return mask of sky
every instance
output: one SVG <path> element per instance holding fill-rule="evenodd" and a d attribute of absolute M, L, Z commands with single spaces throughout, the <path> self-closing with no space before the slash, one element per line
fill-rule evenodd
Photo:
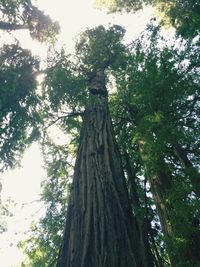
<path fill-rule="evenodd" d="M 44 213 L 44 207 L 43 203 L 39 202 L 41 190 L 40 185 L 41 181 L 46 178 L 46 173 L 44 169 L 42 156 L 38 145 L 35 142 L 25 153 L 21 165 L 23 167 L 8 171 L 0 177 L 3 187 L 1 195 L 2 203 L 11 198 L 16 204 L 10 207 L 13 216 L 7 219 L 8 231 L 0 235 L 0 267 L 19 267 L 21 262 L 26 256 L 18 249 L 16 245 L 19 241 L 24 239 L 32 221 L 37 221 Z M 150 8 L 140 12 L 135 15 L 129 14 L 118 15 L 114 14 L 107 15 L 105 10 L 99 10 L 94 8 L 93 0 L 58 0 L 54 1 L 48 0 L 37 0 L 35 4 L 53 19 L 58 21 L 61 27 L 61 32 L 58 38 L 58 46 L 65 46 L 68 53 L 73 53 L 74 41 L 77 35 L 86 28 L 90 28 L 100 25 L 108 26 L 110 23 L 124 26 L 127 31 L 125 38 L 127 43 L 129 43 L 138 36 L 152 16 L 152 9 Z M 20 31 L 13 34 L 4 34 L 4 42 L 8 41 L 14 37 L 20 40 L 21 44 L 25 48 L 31 49 L 32 53 L 40 56 L 44 59 L 47 54 L 47 46 L 32 40 L 26 31 Z M 55 131 L 54 133 L 58 142 L 64 139 L 61 133 Z"/>

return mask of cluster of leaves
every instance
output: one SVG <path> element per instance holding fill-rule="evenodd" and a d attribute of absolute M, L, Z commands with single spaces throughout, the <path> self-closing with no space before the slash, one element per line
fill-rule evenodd
<path fill-rule="evenodd" d="M 75 112 L 79 112 L 83 109 L 86 102 L 87 97 L 86 86 L 86 79 L 77 66 L 76 62 L 73 62 L 70 55 L 66 55 L 65 51 L 61 50 L 60 52 L 56 52 L 50 56 L 48 65 L 47 70 L 47 74 L 43 88 L 43 93 L 44 97 L 49 104 L 53 112 L 59 111 L 60 113 Z"/>
<path fill-rule="evenodd" d="M 200 5 L 199 1 L 194 0 L 174 1 L 176 0 L 164 1 L 160 1 L 156 0 L 158 1 L 153 1 L 153 6 L 154 4 L 158 14 L 162 21 L 162 24 L 166 26 L 173 26 L 177 31 L 177 33 L 184 37 L 194 37 L 198 35 L 200 31 L 200 20 L 199 16 L 200 10 Z"/>
<path fill-rule="evenodd" d="M 21 154 L 30 142 L 34 141 L 38 136 L 38 127 L 41 120 L 39 113 L 39 106 L 40 98 L 36 93 L 37 84 L 36 79 L 36 74 L 39 69 L 40 62 L 38 58 L 32 56 L 30 51 L 21 48 L 18 42 L 11 45 L 4 45 L 0 49 L 0 127 L 0 159 L 1 157 L 0 169 L 4 170 L 8 167 L 13 167 L 18 159 L 20 158 Z M 33 38 L 36 38 L 40 41 L 52 39 L 58 32 L 58 28 L 53 21 L 40 10 L 34 6 L 30 0 L 20 0 L 16 1 L 10 0 L 2 0 L 0 3 L 0 29 L 7 30 L 28 29 Z"/>
<path fill-rule="evenodd" d="M 125 31 L 123 27 L 116 25 L 108 27 L 110 28 L 106 30 L 102 25 L 93 29 L 87 30 L 81 34 L 80 38 L 76 44 L 76 56 L 82 72 L 86 74 L 87 78 L 91 79 L 93 74 L 94 69 L 101 68 L 105 69 L 109 66 L 112 66 L 112 68 L 117 68 L 119 61 L 121 62 L 120 57 L 124 50 L 124 47 L 121 41 L 123 39 Z"/>
<path fill-rule="evenodd" d="M 184 37 L 194 37 L 198 35 L 200 30 L 200 20 L 199 16 L 200 10 L 200 4 L 198 0 L 178 0 L 180 1 L 172 0 L 114 0 L 96 0 L 96 4 L 99 6 L 106 6 L 110 12 L 117 12 L 121 11 L 130 12 L 135 12 L 143 8 L 148 5 L 150 5 L 154 7 L 158 16 L 162 20 L 162 24 L 166 26 L 172 26 L 176 29 L 178 34 L 182 35 Z"/>
<path fill-rule="evenodd" d="M 55 39 L 55 38 L 59 31 L 59 25 L 57 22 L 53 22 L 49 16 L 45 14 L 35 6 L 34 6 L 30 0 L 0 0 L 0 29 L 9 31 L 21 29 L 28 29 L 32 38 L 41 41 L 39 42 L 44 42 Z"/>
<path fill-rule="evenodd" d="M 98 7 L 99 5 L 100 7 L 104 6 L 109 9 L 107 10 L 112 13 L 113 12 L 119 12 L 123 11 L 130 12 L 132 11 L 135 12 L 143 8 L 143 4 L 149 3 L 149 0 L 113 0 L 97 0 L 95 1 Z"/>
<path fill-rule="evenodd" d="M 0 132 L 0 147 L 1 169 L 7 168 L 8 166 L 13 167 L 15 163 L 15 159 L 20 157 L 21 154 L 29 142 L 29 139 L 33 130 L 33 126 L 36 125 L 36 119 L 38 120 L 37 108 L 38 102 L 38 98 L 35 93 L 36 87 L 36 81 L 33 73 L 38 69 L 39 63 L 37 59 L 31 56 L 30 52 L 19 47 L 16 43 L 15 45 L 5 45 L 1 48 L 0 53 L 1 62 L 0 71 L 0 123 L 1 127 Z"/>

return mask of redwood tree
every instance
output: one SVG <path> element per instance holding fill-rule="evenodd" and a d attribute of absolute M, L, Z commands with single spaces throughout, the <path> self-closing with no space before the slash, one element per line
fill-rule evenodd
<path fill-rule="evenodd" d="M 127 142 L 126 148 L 131 155 L 133 163 L 136 159 L 141 163 L 135 176 L 143 174 L 147 179 L 155 204 L 164 236 L 168 253 L 172 266 L 199 266 L 199 246 L 200 242 L 199 215 L 199 174 L 198 170 L 199 154 L 197 150 L 199 125 L 198 120 L 198 96 L 199 86 L 197 64 L 191 55 L 199 49 L 197 44 L 187 44 L 181 43 L 179 48 L 167 46 L 165 41 L 165 47 L 160 45 L 163 40 L 159 28 L 149 24 L 149 34 L 142 34 L 133 45 L 129 60 L 125 69 L 118 72 L 116 76 L 117 91 L 112 99 L 112 112 L 120 148 Z M 188 58 L 188 66 L 182 62 Z M 132 152 L 130 147 L 132 142 Z"/>
<path fill-rule="evenodd" d="M 140 231 L 132 212 L 118 148 L 115 139 L 108 107 L 108 93 L 106 87 L 106 75 L 105 71 L 110 64 L 114 64 L 113 59 L 117 57 L 112 53 L 117 51 L 117 39 L 122 38 L 123 32 L 120 27 L 115 26 L 107 31 L 101 26 L 93 30 L 86 32 L 77 46 L 79 50 L 79 62 L 82 62 L 82 69 L 87 75 L 87 80 L 88 102 L 84 112 L 83 121 L 75 167 L 73 183 L 67 213 L 66 223 L 63 240 L 59 255 L 57 266 L 60 267 L 123 267 L 121 266 L 132 267 L 153 266 L 151 259 L 148 263 L 145 256 L 144 248 L 140 236 Z"/>

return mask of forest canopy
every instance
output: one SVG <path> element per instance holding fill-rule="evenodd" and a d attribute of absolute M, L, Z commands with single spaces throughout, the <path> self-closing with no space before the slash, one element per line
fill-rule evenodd
<path fill-rule="evenodd" d="M 43 156 L 48 178 L 43 182 L 41 200 L 46 205 L 46 214 L 37 222 L 32 225 L 27 239 L 20 242 L 19 246 L 28 257 L 20 266 L 95 267 L 198 267 L 200 263 L 200 233 L 199 208 L 200 186 L 199 159 L 199 111 L 200 67 L 199 62 L 200 48 L 198 11 L 199 5 L 197 1 L 111 1 L 96 1 L 108 6 L 109 12 L 135 12 L 151 4 L 162 16 L 161 20 L 153 18 L 137 38 L 127 45 L 124 40 L 126 29 L 118 25 L 100 26 L 83 31 L 76 40 L 74 54 L 67 53 L 64 48 L 49 50 L 43 81 L 38 91 L 37 75 L 42 71 L 40 58 L 32 56 L 30 51 L 23 49 L 18 42 L 11 45 L 5 44 L 0 48 L 0 137 L 0 166 L 2 172 L 20 162 L 23 151 L 35 141 L 39 143 Z M 30 35 L 40 41 L 54 42 L 59 29 L 58 25 L 29 1 L 9 1 L 0 1 L 0 30 L 29 29 Z M 67 141 L 64 145 L 55 143 L 49 129 L 55 124 L 65 135 Z M 163 34 L 162 27 L 167 24 L 175 27 L 176 33 L 170 40 Z"/>
<path fill-rule="evenodd" d="M 107 8 L 108 12 L 136 12 L 148 6 L 153 6 L 156 14 L 161 21 L 161 24 L 166 27 L 173 26 L 177 30 L 177 34 L 179 34 L 184 37 L 193 37 L 199 34 L 200 28 L 200 21 L 199 17 L 200 9 L 200 5 L 199 1 L 195 0 L 183 0 L 185 1 L 179 0 L 180 1 L 172 0 L 113 0 L 96 0 L 97 6 L 103 7 Z"/>

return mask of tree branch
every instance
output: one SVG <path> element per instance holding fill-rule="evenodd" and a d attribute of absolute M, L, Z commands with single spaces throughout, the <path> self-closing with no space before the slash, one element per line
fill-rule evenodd
<path fill-rule="evenodd" d="M 10 23 L 2 21 L 0 21 L 0 30 L 9 30 L 7 31 L 18 30 L 27 29 L 29 28 L 27 24 L 18 24 Z"/>
<path fill-rule="evenodd" d="M 68 118 L 72 117 L 83 116 L 84 114 L 84 112 L 73 112 L 71 113 L 67 113 L 66 115 L 60 116 L 54 120 L 50 122 L 50 124 L 46 127 L 44 128 L 47 129 L 57 122 L 58 121 L 64 118 Z"/>

